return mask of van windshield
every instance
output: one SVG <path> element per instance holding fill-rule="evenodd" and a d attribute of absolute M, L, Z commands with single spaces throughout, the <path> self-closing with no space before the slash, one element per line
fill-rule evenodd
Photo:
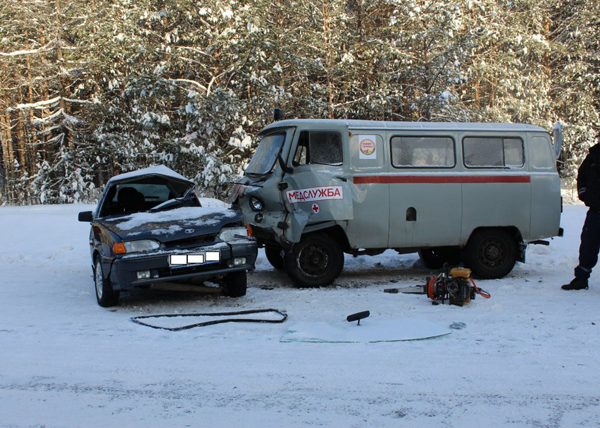
<path fill-rule="evenodd" d="M 246 170 L 246 175 L 265 175 L 271 171 L 277 159 L 277 157 L 280 152 L 285 139 L 285 133 L 278 133 L 276 134 L 270 134 L 263 137 L 260 142 L 258 147 L 249 164 Z"/>

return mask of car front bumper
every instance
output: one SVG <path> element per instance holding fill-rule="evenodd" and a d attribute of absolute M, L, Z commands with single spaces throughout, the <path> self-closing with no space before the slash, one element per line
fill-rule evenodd
<path fill-rule="evenodd" d="M 181 281 L 196 278 L 207 279 L 220 277 L 232 272 L 253 270 L 257 256 L 257 247 L 256 242 L 249 240 L 241 240 L 228 243 L 220 243 L 200 248 L 156 252 L 126 255 L 115 259 L 110 263 L 110 272 L 109 276 L 114 290 L 126 290 L 136 287 L 145 286 L 155 283 Z M 220 252 L 219 260 L 200 263 L 181 265 L 170 265 L 170 256 L 205 254 L 209 252 L 213 253 Z M 138 274 L 143 272 L 142 279 Z"/>

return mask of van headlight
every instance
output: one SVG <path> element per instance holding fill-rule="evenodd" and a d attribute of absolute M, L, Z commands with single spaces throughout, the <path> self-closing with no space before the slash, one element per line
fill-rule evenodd
<path fill-rule="evenodd" d="M 222 228 L 218 236 L 219 239 L 226 242 L 235 240 L 239 239 L 243 239 L 248 237 L 248 231 L 246 227 L 231 227 L 227 228 Z"/>
<path fill-rule="evenodd" d="M 138 240 L 134 241 L 130 241 L 124 242 L 125 250 L 126 248 L 127 253 L 137 252 L 141 252 L 155 250 L 160 248 L 159 242 L 152 240 Z"/>
<path fill-rule="evenodd" d="M 252 210 L 257 211 L 262 211 L 264 208 L 264 203 L 259 199 L 255 197 L 251 197 L 249 201 L 250 206 Z"/>

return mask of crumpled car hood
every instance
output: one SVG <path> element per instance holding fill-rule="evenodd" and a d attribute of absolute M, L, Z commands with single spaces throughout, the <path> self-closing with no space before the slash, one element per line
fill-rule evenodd
<path fill-rule="evenodd" d="M 242 213 L 231 209 L 196 207 L 184 207 L 171 210 L 152 213 L 148 212 L 137 213 L 129 215 L 101 220 L 105 226 L 125 241 L 143 239 L 154 239 L 162 242 L 166 242 L 198 236 L 217 234 L 223 226 L 233 223 L 242 222 Z"/>

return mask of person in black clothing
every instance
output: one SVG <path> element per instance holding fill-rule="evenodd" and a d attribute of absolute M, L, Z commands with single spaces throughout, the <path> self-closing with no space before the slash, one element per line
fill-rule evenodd
<path fill-rule="evenodd" d="M 561 286 L 565 290 L 575 290 L 588 289 L 588 280 L 592 271 L 598 260 L 598 255 L 600 248 L 600 144 L 597 144 L 590 149 L 589 153 L 579 168 L 577 180 L 578 197 L 589 209 L 582 229 L 581 238 L 581 242 L 579 250 L 579 265 L 574 269 L 575 278 L 568 284 Z"/>

